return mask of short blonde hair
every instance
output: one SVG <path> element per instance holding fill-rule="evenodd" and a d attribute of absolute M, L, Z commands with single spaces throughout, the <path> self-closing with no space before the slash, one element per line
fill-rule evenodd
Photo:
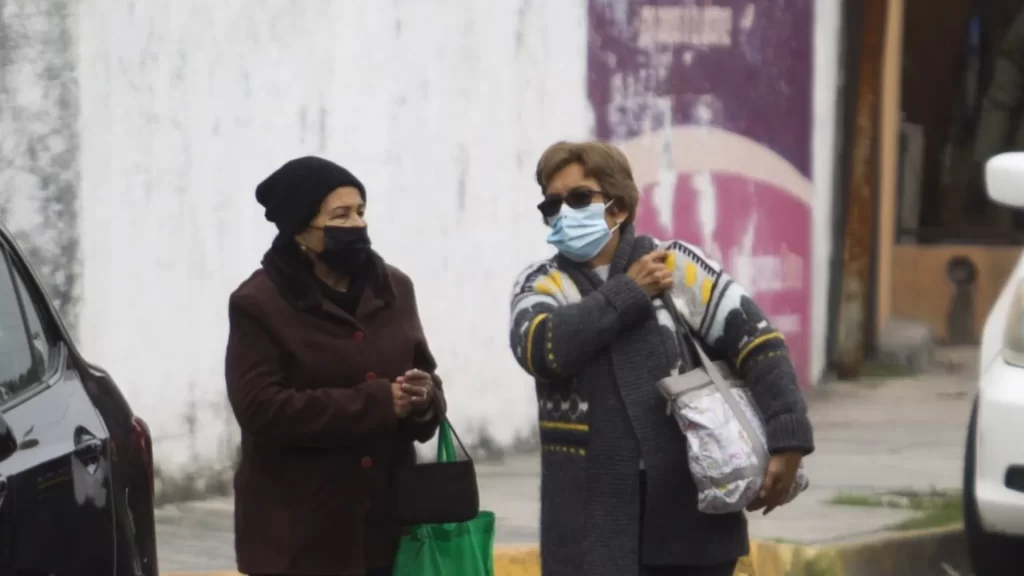
<path fill-rule="evenodd" d="M 611 145 L 599 141 L 579 142 L 559 141 L 547 148 L 539 159 L 536 170 L 536 180 L 543 194 L 550 180 L 560 171 L 571 164 L 580 164 L 586 176 L 597 181 L 605 197 L 616 202 L 616 208 L 627 211 L 627 217 L 622 224 L 627 225 L 633 222 L 639 199 L 639 192 L 633 177 L 629 161 L 619 149 Z"/>

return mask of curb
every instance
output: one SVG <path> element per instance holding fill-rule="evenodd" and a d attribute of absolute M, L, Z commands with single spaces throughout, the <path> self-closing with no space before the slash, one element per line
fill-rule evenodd
<path fill-rule="evenodd" d="M 765 541 L 751 542 L 751 555 L 743 558 L 737 568 L 736 576 L 790 576 L 803 575 L 812 576 L 900 576 L 912 574 L 971 574 L 965 538 L 961 526 L 883 534 L 875 537 L 830 545 L 803 545 L 792 543 Z"/>
<path fill-rule="evenodd" d="M 965 538 L 961 526 L 935 529 L 885 534 L 877 537 L 839 544 L 811 545 L 771 541 L 752 541 L 750 555 L 740 559 L 735 576 L 900 576 L 910 574 L 970 574 Z M 494 552 L 494 576 L 540 576 L 539 551 L 536 547 L 499 547 Z M 162 572 L 160 576 L 239 576 L 235 571 L 215 571 L 211 572 Z"/>

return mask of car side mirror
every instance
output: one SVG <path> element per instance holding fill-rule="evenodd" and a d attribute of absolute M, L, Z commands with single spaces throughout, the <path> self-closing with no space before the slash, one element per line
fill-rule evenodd
<path fill-rule="evenodd" d="M 0 463 L 11 457 L 18 449 L 18 443 L 13 431 L 1 414 L 0 417 Z"/>
<path fill-rule="evenodd" d="M 985 181 L 988 194 L 994 202 L 1016 208 L 1024 207 L 1024 152 L 1007 152 L 995 156 L 988 160 L 985 166 Z"/>

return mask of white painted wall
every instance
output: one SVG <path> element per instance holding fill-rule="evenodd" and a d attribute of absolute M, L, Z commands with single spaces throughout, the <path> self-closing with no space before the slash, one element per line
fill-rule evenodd
<path fill-rule="evenodd" d="M 472 436 L 471 427 L 483 426 L 504 443 L 535 425 L 533 387 L 515 364 L 507 347 L 507 299 L 513 277 L 522 266 L 549 253 L 535 208 L 538 194 L 531 174 L 539 153 L 555 139 L 588 137 L 593 119 L 586 97 L 586 1 L 372 0 L 218 0 L 82 0 L 79 5 L 81 123 L 81 196 L 83 295 L 80 344 L 91 359 L 111 371 L 134 408 L 152 425 L 159 463 L 167 470 L 224 461 L 235 438 L 234 422 L 224 402 L 223 365 L 227 296 L 257 265 L 273 234 L 252 194 L 256 183 L 281 163 L 299 154 L 320 153 L 352 169 L 368 186 L 370 232 L 379 251 L 415 279 L 424 324 L 445 378 L 454 423 Z M 817 21 L 814 170 L 817 198 L 815 272 L 815 373 L 820 372 L 824 340 L 832 160 L 837 9 L 820 0 Z"/>
<path fill-rule="evenodd" d="M 813 291 L 812 296 L 812 344 L 811 367 L 816 382 L 822 377 L 826 366 L 826 349 L 829 326 L 829 288 L 835 224 L 833 220 L 837 141 L 837 123 L 842 116 L 837 104 L 840 77 L 842 35 L 841 30 L 842 2 L 834 0 L 816 0 L 814 6 L 814 54 L 812 158 L 812 179 L 814 186 L 814 208 L 812 216 Z"/>
<path fill-rule="evenodd" d="M 508 299 L 514 276 L 524 265 L 549 253 L 535 206 L 539 198 L 531 173 L 541 151 L 555 139 L 587 137 L 592 128 L 585 87 L 585 0 L 551 2 L 455 0 L 442 1 L 232 0 L 83 0 L 80 6 L 84 292 L 81 345 L 87 354 L 111 372 L 134 407 L 152 425 L 159 462 L 166 468 L 224 456 L 234 422 L 224 403 L 223 362 L 228 294 L 256 268 L 274 233 L 253 196 L 254 185 L 284 161 L 309 152 L 324 155 L 351 169 L 367 184 L 370 233 L 379 252 L 414 278 L 424 325 L 446 382 L 453 422 L 463 428 L 484 424 L 502 442 L 534 425 L 535 403 L 532 385 L 514 362 L 507 345 Z M 186 423 L 194 401 L 200 430 L 192 444 Z"/>

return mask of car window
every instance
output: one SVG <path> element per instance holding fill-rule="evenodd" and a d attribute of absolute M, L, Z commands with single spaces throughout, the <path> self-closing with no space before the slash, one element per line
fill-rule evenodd
<path fill-rule="evenodd" d="M 42 320 L 46 317 L 41 311 L 37 301 L 28 289 L 24 281 L 24 276 L 20 274 L 16 267 L 12 266 L 12 275 L 19 292 L 29 330 L 30 341 L 35 351 L 43 357 L 43 374 L 47 376 L 54 372 L 60 359 L 60 351 L 58 340 L 50 326 Z"/>
<path fill-rule="evenodd" d="M 31 344 L 29 320 L 25 310 L 31 308 L 31 301 L 25 302 L 29 306 L 23 306 L 23 298 L 17 287 L 7 252 L 0 249 L 0 406 L 12 400 L 41 381 L 46 372 L 46 354 Z"/>

